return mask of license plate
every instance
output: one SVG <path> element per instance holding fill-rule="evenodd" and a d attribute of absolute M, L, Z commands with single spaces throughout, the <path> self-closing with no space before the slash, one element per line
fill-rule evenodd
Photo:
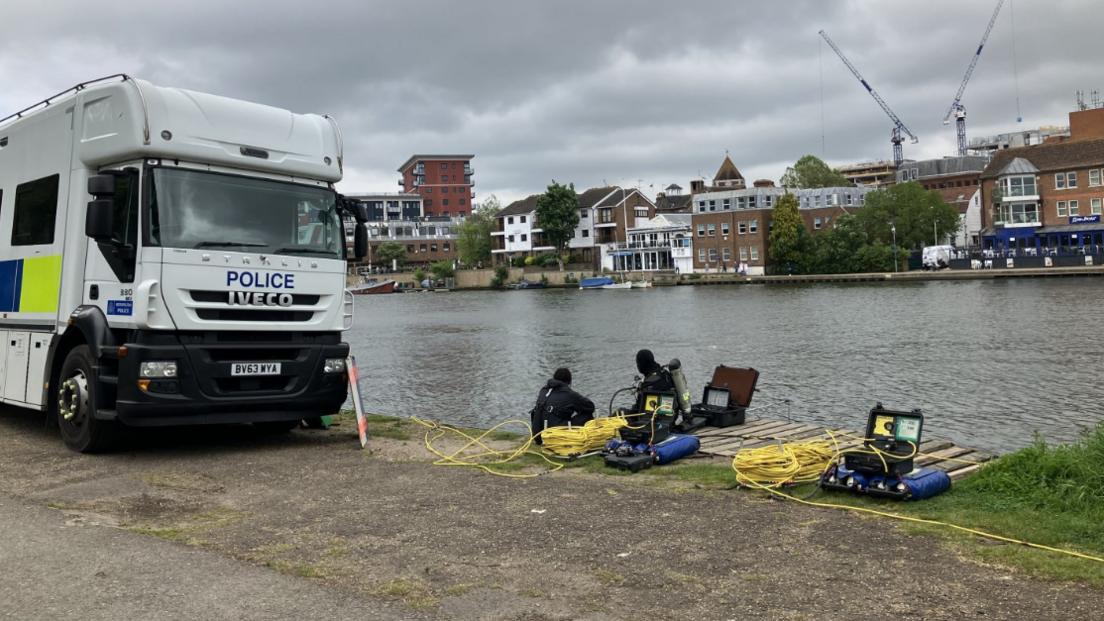
<path fill-rule="evenodd" d="M 281 367 L 281 363 L 233 363 L 232 368 L 232 376 L 253 376 L 276 375 L 280 374 Z"/>

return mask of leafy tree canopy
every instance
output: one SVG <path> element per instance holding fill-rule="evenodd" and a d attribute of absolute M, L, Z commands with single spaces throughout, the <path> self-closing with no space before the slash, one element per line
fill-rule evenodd
<path fill-rule="evenodd" d="M 896 227 L 896 244 L 905 249 L 916 249 L 935 244 L 937 232 L 939 241 L 952 236 L 959 230 L 961 223 L 957 208 L 944 201 L 938 191 L 924 189 L 917 182 L 908 182 L 866 194 L 864 206 L 853 214 L 861 227 L 871 239 L 880 240 L 883 244 L 892 245 L 894 236 L 892 227 Z"/>
<path fill-rule="evenodd" d="M 893 269 L 893 258 L 891 248 L 878 240 L 870 245 L 868 236 L 854 216 L 844 214 L 835 221 L 834 226 L 816 236 L 816 244 L 811 267 L 811 271 L 824 274 L 859 273 L 889 271 Z"/>
<path fill-rule="evenodd" d="M 469 265 L 475 264 L 480 261 L 489 261 L 492 257 L 492 233 L 494 229 L 494 219 L 502 207 L 496 196 L 492 195 L 473 210 L 471 214 L 457 229 L 457 243 L 460 262 Z"/>
<path fill-rule="evenodd" d="M 552 184 L 548 186 L 546 193 L 538 197 L 536 207 L 536 216 L 547 242 L 556 249 L 557 259 L 560 271 L 563 271 L 563 256 L 574 234 L 579 222 L 578 199 L 573 183 L 566 186 L 557 183 L 553 180 Z"/>
<path fill-rule="evenodd" d="M 402 265 L 406 259 L 406 254 L 404 246 L 400 243 L 396 241 L 387 241 L 378 246 L 375 253 L 375 262 L 391 267 L 393 259 L 397 265 Z"/>
<path fill-rule="evenodd" d="M 796 274 L 806 270 L 812 244 L 811 240 L 800 213 L 797 198 L 792 194 L 787 192 L 777 202 L 772 211 L 771 230 L 769 237 L 769 255 L 775 265 L 775 269 L 781 273 L 786 273 L 790 267 Z"/>
<path fill-rule="evenodd" d="M 843 174 L 830 168 L 825 162 L 813 155 L 805 155 L 798 160 L 794 166 L 788 168 L 782 177 L 780 183 L 783 187 L 796 188 L 849 187 L 853 185 Z"/>

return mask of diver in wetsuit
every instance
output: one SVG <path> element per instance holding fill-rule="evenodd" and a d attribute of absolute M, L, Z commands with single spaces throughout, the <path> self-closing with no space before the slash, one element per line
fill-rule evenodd
<path fill-rule="evenodd" d="M 640 391 L 661 392 L 668 392 L 673 393 L 675 389 L 674 383 L 669 372 L 655 361 L 653 353 L 647 349 L 642 349 L 636 353 L 636 366 L 643 379 Z"/>
<path fill-rule="evenodd" d="M 547 428 L 559 426 L 581 426 L 594 418 L 595 406 L 592 401 L 571 389 L 572 374 L 568 368 L 559 368 L 545 386 L 540 389 L 536 405 L 530 413 L 532 432 L 537 443 L 541 443 L 540 432 Z"/>

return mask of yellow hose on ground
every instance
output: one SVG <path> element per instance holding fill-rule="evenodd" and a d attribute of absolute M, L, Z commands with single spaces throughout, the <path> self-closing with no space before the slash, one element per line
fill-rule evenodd
<path fill-rule="evenodd" d="M 607 443 L 618 435 L 618 430 L 628 424 L 625 418 L 621 416 L 599 418 L 589 421 L 582 426 L 570 427 L 553 427 L 543 430 L 540 434 L 544 450 L 563 457 L 576 456 L 602 449 Z"/>
<path fill-rule="evenodd" d="M 948 527 L 982 537 L 1068 555 L 1092 561 L 1104 563 L 1104 559 L 1078 552 L 1031 543 L 941 521 L 910 517 L 894 513 L 859 507 L 819 502 L 798 498 L 780 491 L 781 485 L 816 482 L 827 469 L 842 455 L 848 453 L 877 454 L 884 461 L 887 454 L 875 448 L 848 449 L 840 450 L 836 435 L 830 430 L 826 430 L 830 440 L 816 439 L 782 444 L 782 451 L 775 445 L 738 451 L 733 461 L 733 467 L 736 472 L 738 482 L 752 488 L 764 490 L 772 494 L 810 506 L 839 509 L 881 516 L 904 521 Z M 968 460 L 952 459 L 928 455 L 937 459 L 975 463 Z M 915 444 L 910 443 L 913 447 L 913 456 L 920 455 Z M 863 440 L 854 436 L 842 434 L 849 438 Z"/>

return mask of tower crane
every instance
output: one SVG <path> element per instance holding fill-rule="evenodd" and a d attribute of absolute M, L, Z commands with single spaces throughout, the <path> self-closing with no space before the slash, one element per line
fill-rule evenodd
<path fill-rule="evenodd" d="M 909 136 L 913 145 L 920 140 L 912 133 L 867 82 L 830 38 L 823 29 L 819 33 L 871 95 L 895 124 L 891 137 L 893 148 L 895 165 L 899 170 L 903 162 L 902 134 Z"/>
<path fill-rule="evenodd" d="M 966 128 L 966 111 L 960 102 L 968 82 L 979 59 L 985 44 L 1005 0 L 999 0 L 973 58 L 970 63 L 954 100 L 950 106 L 943 120 L 944 125 L 949 124 L 952 116 L 956 119 L 958 155 L 963 156 L 967 155 Z"/>

